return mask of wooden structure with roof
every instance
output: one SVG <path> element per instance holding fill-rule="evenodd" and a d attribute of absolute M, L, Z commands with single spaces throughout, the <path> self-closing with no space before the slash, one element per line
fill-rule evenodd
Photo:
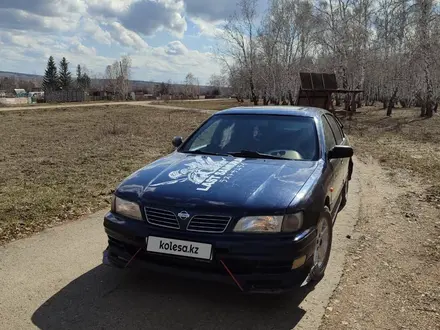
<path fill-rule="evenodd" d="M 336 75 L 327 73 L 300 72 L 300 78 L 301 86 L 298 94 L 297 105 L 311 106 L 325 109 L 333 112 L 332 101 L 332 93 L 341 93 L 346 94 L 350 93 L 353 95 L 352 100 L 352 112 L 355 112 L 356 106 L 355 99 L 357 94 L 363 92 L 363 90 L 356 89 L 352 90 L 348 89 L 338 89 L 337 84 Z"/>

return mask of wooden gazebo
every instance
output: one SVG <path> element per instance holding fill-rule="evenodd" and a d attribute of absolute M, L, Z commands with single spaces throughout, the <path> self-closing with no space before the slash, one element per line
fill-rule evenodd
<path fill-rule="evenodd" d="M 297 100 L 297 105 L 313 106 L 325 109 L 333 112 L 332 101 L 332 93 L 352 94 L 352 99 L 351 112 L 355 112 L 356 108 L 356 104 L 355 100 L 357 94 L 363 92 L 363 90 L 356 89 L 352 90 L 348 89 L 339 89 L 337 85 L 336 75 L 327 73 L 300 72 L 300 80 L 301 84 Z"/>

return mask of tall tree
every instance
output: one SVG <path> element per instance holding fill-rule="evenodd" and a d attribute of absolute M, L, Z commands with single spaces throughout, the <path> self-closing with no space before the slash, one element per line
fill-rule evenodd
<path fill-rule="evenodd" d="M 126 98 L 130 88 L 130 80 L 132 63 L 131 58 L 127 55 L 121 57 L 121 61 L 114 61 L 112 65 L 107 65 L 105 73 L 105 78 L 107 82 L 107 86 L 114 94 L 118 94 L 122 98 Z"/>
<path fill-rule="evenodd" d="M 185 94 L 187 97 L 194 98 L 200 94 L 199 83 L 199 82 L 198 78 L 193 75 L 192 73 L 188 73 L 186 76 L 184 86 L 185 84 Z"/>
<path fill-rule="evenodd" d="M 54 91 L 59 89 L 59 81 L 58 76 L 57 69 L 53 56 L 50 56 L 48 60 L 47 67 L 45 71 L 45 73 L 43 81 L 43 90 L 46 92 Z"/>
<path fill-rule="evenodd" d="M 81 66 L 79 63 L 77 66 L 77 79 L 76 79 L 78 87 L 80 84 L 81 79 L 82 75 L 82 71 Z"/>
<path fill-rule="evenodd" d="M 66 59 L 64 56 L 60 62 L 59 69 L 59 84 L 62 90 L 69 90 L 72 84 L 72 79 L 71 74 L 69 70 L 69 63 Z"/>
<path fill-rule="evenodd" d="M 417 32 L 419 43 L 418 47 L 422 61 L 424 84 L 423 92 L 425 100 L 424 101 L 421 108 L 421 116 L 432 117 L 434 104 L 432 100 L 433 96 L 433 88 L 431 68 L 431 53 L 432 51 L 430 33 L 430 24 L 432 21 L 433 0 L 417 0 L 416 4 L 418 8 L 418 22 L 417 26 L 418 32 Z"/>
<path fill-rule="evenodd" d="M 257 22 L 257 0 L 239 0 L 237 4 L 238 7 L 236 11 L 228 20 L 223 29 L 224 32 L 219 36 L 222 43 L 222 48 L 218 53 L 219 57 L 232 75 L 231 71 L 234 67 L 232 61 L 239 64 L 246 81 L 251 100 L 257 105 L 259 100 L 256 83 L 257 59 L 257 30 L 256 26 Z"/>
<path fill-rule="evenodd" d="M 91 80 L 86 71 L 88 70 L 84 70 L 84 74 L 80 64 L 78 64 L 77 69 L 77 75 L 76 82 L 77 88 L 84 91 L 89 89 L 91 84 Z"/>

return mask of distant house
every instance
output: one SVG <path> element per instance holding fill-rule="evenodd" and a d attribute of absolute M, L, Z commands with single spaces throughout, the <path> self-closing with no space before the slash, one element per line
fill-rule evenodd
<path fill-rule="evenodd" d="M 35 98 L 44 98 L 44 91 L 33 91 L 28 93 L 28 97 Z"/>
<path fill-rule="evenodd" d="M 0 90 L 0 97 L 2 98 L 6 98 L 7 95 L 6 90 Z"/>
<path fill-rule="evenodd" d="M 17 97 L 27 97 L 27 92 L 23 89 L 14 89 L 14 96 Z"/>

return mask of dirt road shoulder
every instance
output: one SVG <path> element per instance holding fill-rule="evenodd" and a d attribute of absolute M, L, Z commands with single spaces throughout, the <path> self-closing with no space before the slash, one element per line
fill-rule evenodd
<path fill-rule="evenodd" d="M 425 189 L 414 176 L 403 170 L 386 171 L 370 159 L 355 165 L 360 170 L 361 192 L 359 221 L 356 227 L 354 238 L 357 242 L 350 249 L 341 282 L 334 294 L 327 309 L 321 329 L 439 329 L 440 321 L 440 235 L 439 208 L 427 201 Z"/>
<path fill-rule="evenodd" d="M 358 216 L 359 194 L 358 177 L 355 173 L 350 190 L 350 200 L 346 208 L 339 214 L 334 231 L 334 243 L 330 261 L 325 277 L 312 291 L 300 290 L 283 298 L 267 296 L 257 297 L 240 294 L 234 286 L 227 287 L 213 283 L 201 283 L 133 271 L 125 272 L 101 265 L 102 252 L 106 245 L 106 239 L 102 225 L 103 211 L 86 218 L 43 231 L 39 234 L 8 244 L 0 249 L 0 317 L 2 321 L 0 329 L 27 329 L 37 327 L 41 329 L 95 329 L 99 328 L 150 329 L 281 329 L 317 329 L 329 300 L 337 285 L 341 276 L 348 247 L 353 242 L 345 237 L 351 235 Z"/>

